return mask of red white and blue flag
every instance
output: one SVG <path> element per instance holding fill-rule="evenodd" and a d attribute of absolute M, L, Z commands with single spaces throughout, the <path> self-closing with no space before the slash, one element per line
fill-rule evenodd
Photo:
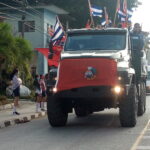
<path fill-rule="evenodd" d="M 92 15 L 95 16 L 102 17 L 103 9 L 99 6 L 91 6 L 90 10 Z"/>
<path fill-rule="evenodd" d="M 54 33 L 52 37 L 51 36 L 51 41 L 54 42 L 58 41 L 56 40 L 61 40 L 63 38 L 64 34 L 65 34 L 62 26 L 57 16 L 56 18 L 56 22 L 54 28 Z"/>
<path fill-rule="evenodd" d="M 118 9 L 117 7 L 118 16 L 121 22 L 126 22 L 127 20 L 127 1 L 125 0 L 118 0 Z"/>

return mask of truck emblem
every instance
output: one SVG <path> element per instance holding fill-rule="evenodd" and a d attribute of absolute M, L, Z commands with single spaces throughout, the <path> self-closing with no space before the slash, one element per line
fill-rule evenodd
<path fill-rule="evenodd" d="M 84 77 L 88 80 L 94 80 L 96 77 L 96 69 L 92 67 L 88 67 L 86 73 L 85 71 L 85 76 Z"/>

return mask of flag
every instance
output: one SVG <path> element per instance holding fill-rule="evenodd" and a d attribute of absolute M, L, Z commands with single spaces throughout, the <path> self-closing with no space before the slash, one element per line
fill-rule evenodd
<path fill-rule="evenodd" d="M 126 22 L 127 20 L 127 1 L 125 0 L 118 0 L 118 9 L 117 7 L 118 16 L 121 22 Z"/>
<path fill-rule="evenodd" d="M 103 9 L 102 8 L 98 6 L 93 6 L 95 5 L 92 6 L 90 2 L 90 0 L 88 0 L 89 5 L 90 13 L 91 16 L 95 16 L 102 17 Z"/>
<path fill-rule="evenodd" d="M 103 9 L 101 7 L 97 6 L 91 6 L 90 10 L 92 15 L 95 16 L 102 17 Z"/>
<path fill-rule="evenodd" d="M 54 42 L 58 41 L 56 40 L 61 40 L 62 39 L 64 35 L 64 31 L 62 26 L 57 16 L 56 18 L 56 22 L 54 28 L 54 33 L 52 37 L 51 36 L 51 41 Z"/>
<path fill-rule="evenodd" d="M 132 13 L 133 15 L 133 10 L 127 10 L 127 12 L 128 22 L 131 23 Z"/>

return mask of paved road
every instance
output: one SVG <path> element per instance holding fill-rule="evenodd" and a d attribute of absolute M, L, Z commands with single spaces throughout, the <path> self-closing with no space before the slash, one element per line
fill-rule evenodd
<path fill-rule="evenodd" d="M 47 118 L 38 119 L 33 121 L 29 123 L 17 125 L 8 128 L 0 129 L 0 150 L 136 150 L 134 149 L 141 150 L 150 150 L 150 125 L 147 124 L 150 118 L 150 96 L 147 96 L 147 112 L 143 117 L 139 117 L 138 120 L 137 126 L 133 128 L 124 128 L 120 127 L 118 115 L 118 110 L 109 110 L 102 112 L 98 113 L 94 113 L 94 114 L 85 118 L 79 119 L 72 114 L 69 116 L 69 120 L 67 126 L 62 128 L 51 128 L 48 123 Z"/>

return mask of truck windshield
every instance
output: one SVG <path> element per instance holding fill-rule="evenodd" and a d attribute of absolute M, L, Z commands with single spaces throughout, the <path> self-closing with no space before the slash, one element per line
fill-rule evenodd
<path fill-rule="evenodd" d="M 114 33 L 108 34 L 108 33 L 106 34 L 88 34 L 72 35 L 68 36 L 64 50 L 67 51 L 89 50 L 121 50 L 125 49 L 126 42 L 126 38 L 125 34 L 112 34 Z"/>

